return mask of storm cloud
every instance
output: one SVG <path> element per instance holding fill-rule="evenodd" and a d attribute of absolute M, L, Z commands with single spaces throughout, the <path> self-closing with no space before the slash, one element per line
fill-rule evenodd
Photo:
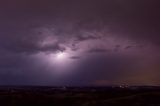
<path fill-rule="evenodd" d="M 137 84 L 141 81 L 141 84 L 149 84 L 158 85 L 160 80 L 156 75 L 160 75 L 159 59 L 160 59 L 159 53 L 160 39 L 160 15 L 159 13 L 160 9 L 158 0 L 140 0 L 138 1 L 132 0 L 60 0 L 2 0 L 0 2 L 0 78 L 0 83 L 5 85 L 10 84 L 38 84 L 43 85 L 47 84 L 52 85 L 66 84 L 72 81 L 71 85 L 100 84 L 110 84 L 114 83 L 119 84 L 123 82 Z M 56 65 L 52 65 L 52 58 L 57 52 L 61 52 L 69 54 L 69 61 L 71 61 L 72 66 L 76 66 L 76 68 L 70 69 L 72 74 L 59 79 L 63 82 L 58 81 L 59 78 L 55 78 L 54 71 L 57 70 Z M 132 76 L 137 79 L 143 75 L 144 79 L 132 80 Z M 149 73 L 153 74 L 152 79 L 151 77 Z M 70 63 L 65 60 L 67 64 Z"/>

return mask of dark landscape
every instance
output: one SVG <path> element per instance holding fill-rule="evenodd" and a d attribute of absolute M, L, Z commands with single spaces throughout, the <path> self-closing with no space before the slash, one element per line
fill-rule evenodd
<path fill-rule="evenodd" d="M 160 106 L 160 87 L 152 87 L 144 86 L 138 87 L 134 86 L 130 87 L 120 86 L 121 87 L 116 86 L 112 87 L 46 87 L 26 86 L 24 87 L 0 87 L 0 106 Z"/>

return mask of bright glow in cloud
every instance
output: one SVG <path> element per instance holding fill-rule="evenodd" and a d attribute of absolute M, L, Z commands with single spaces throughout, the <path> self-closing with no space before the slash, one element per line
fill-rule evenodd
<path fill-rule="evenodd" d="M 67 53 L 62 52 L 58 52 L 56 55 L 56 60 L 59 61 L 65 61 L 65 60 L 67 57 Z"/>
<path fill-rule="evenodd" d="M 70 70 L 67 68 L 71 68 L 70 63 L 71 63 L 71 59 L 70 58 L 69 59 L 70 55 L 69 53 L 65 51 L 66 52 L 60 52 L 62 51 L 55 53 L 54 54 L 50 54 L 49 57 L 51 67 L 53 67 L 53 72 L 55 76 L 56 74 L 56 77 L 59 77 L 65 75 L 67 75 L 71 72 L 67 72 Z"/>

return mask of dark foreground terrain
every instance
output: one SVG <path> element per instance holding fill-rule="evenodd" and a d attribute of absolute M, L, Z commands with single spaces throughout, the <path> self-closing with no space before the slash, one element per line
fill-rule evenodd
<path fill-rule="evenodd" d="M 160 106 L 160 88 L 158 87 L 124 87 L 126 88 L 120 87 L 66 87 L 16 87 L 0 87 L 0 106 Z"/>

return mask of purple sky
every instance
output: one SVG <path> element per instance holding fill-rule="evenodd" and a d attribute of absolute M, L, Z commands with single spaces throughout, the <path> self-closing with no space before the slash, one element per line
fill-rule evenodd
<path fill-rule="evenodd" d="M 160 28 L 160 4 L 159 0 L 79 0 L 1 0 L 0 3 L 0 85 L 76 85 L 80 86 L 85 85 L 113 85 L 117 84 L 142 85 L 160 85 Z"/>

